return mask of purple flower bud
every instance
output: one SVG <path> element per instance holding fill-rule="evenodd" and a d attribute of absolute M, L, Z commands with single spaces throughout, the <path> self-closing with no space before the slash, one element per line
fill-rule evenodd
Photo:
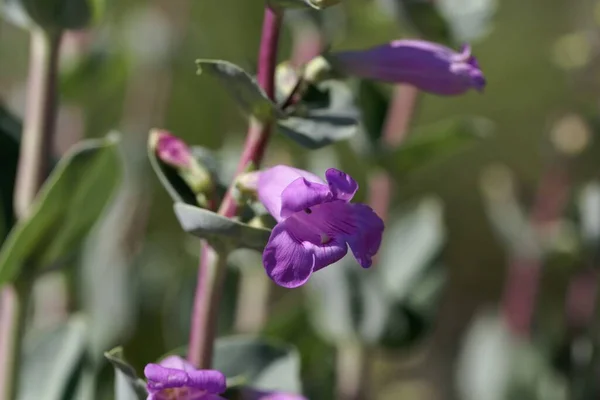
<path fill-rule="evenodd" d="M 462 94 L 473 88 L 481 92 L 487 82 L 474 56 L 471 55 L 471 49 L 469 45 L 464 45 L 460 53 L 442 45 L 420 40 L 397 40 L 384 45 L 365 50 L 334 53 L 329 56 L 330 61 L 342 72 L 363 78 L 377 80 L 392 83 L 405 83 L 410 84 L 424 91 L 440 95 L 457 95 Z"/>
<path fill-rule="evenodd" d="M 190 150 L 185 142 L 165 131 L 156 131 L 153 132 L 155 143 L 156 152 L 161 161 L 176 168 L 185 168 L 189 167 L 192 157 Z"/>
<path fill-rule="evenodd" d="M 144 372 L 148 382 L 147 387 L 149 394 L 147 400 L 169 400 L 173 399 L 182 400 L 226 400 L 218 395 L 226 391 L 226 378 L 221 372 L 214 370 L 198 370 L 189 363 L 180 357 L 176 356 L 171 356 L 166 358 L 158 364 L 149 364 L 145 367 Z"/>
<path fill-rule="evenodd" d="M 349 246 L 360 265 L 365 268 L 370 267 L 374 256 L 380 247 L 384 224 L 371 208 L 363 204 L 352 204 L 350 201 L 358 189 L 358 184 L 353 178 L 341 171 L 332 168 L 326 171 L 327 184 L 313 173 L 281 165 L 260 172 L 258 179 L 258 197 L 269 212 L 278 222 L 273 230 L 263 253 L 263 263 L 269 277 L 280 286 L 291 288 L 303 285 L 309 278 L 311 274 L 339 260 L 346 255 Z"/>

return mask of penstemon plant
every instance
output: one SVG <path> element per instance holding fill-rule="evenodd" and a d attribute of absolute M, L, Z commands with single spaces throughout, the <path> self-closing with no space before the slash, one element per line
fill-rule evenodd
<path fill-rule="evenodd" d="M 440 271 L 436 258 L 444 240 L 441 225 L 442 207 L 436 199 L 427 199 L 398 216 L 390 208 L 395 184 L 425 164 L 478 138 L 486 124 L 477 119 L 458 119 L 407 137 L 419 91 L 441 96 L 455 96 L 485 88 L 485 77 L 468 45 L 459 50 L 424 40 L 398 40 L 365 50 L 316 52 L 325 40 L 318 32 L 309 57 L 277 64 L 285 15 L 295 8 L 316 13 L 342 2 L 331 0 L 266 0 L 256 77 L 227 60 L 197 59 L 199 79 L 214 78 L 248 118 L 248 130 L 232 179 L 223 179 L 218 165 L 203 148 L 188 144 L 168 129 L 153 129 L 148 136 L 148 161 L 173 203 L 173 213 L 183 231 L 198 238 L 199 261 L 190 320 L 188 345 L 170 352 L 157 361 L 146 360 L 142 379 L 117 347 L 103 354 L 115 371 L 115 399 L 214 400 L 220 399 L 307 400 L 300 378 L 301 353 L 288 343 L 257 336 L 216 337 L 231 255 L 243 249 L 262 254 L 261 263 L 270 284 L 289 290 L 307 286 L 307 301 L 320 304 L 311 308 L 310 322 L 319 336 L 337 349 L 336 397 L 349 400 L 368 398 L 369 348 L 400 349 L 413 343 L 419 313 L 431 312 L 440 289 Z M 30 331 L 31 294 L 38 277 L 69 264 L 120 185 L 124 163 L 119 134 L 81 141 L 54 164 L 52 150 L 59 99 L 58 70 L 61 39 L 65 31 L 82 28 L 94 20 L 97 3 L 83 0 L 23 0 L 6 3 L 11 15 L 19 14 L 30 29 L 32 40 L 27 111 L 20 141 L 20 154 L 14 180 L 14 199 L 5 219 L 11 227 L 0 249 L 0 400 L 85 398 L 94 392 L 98 375 L 88 343 L 93 334 L 83 313 L 72 314 L 48 339 L 25 346 Z M 357 138 L 355 155 L 367 176 L 366 190 L 360 191 L 358 180 L 334 164 L 319 173 L 284 164 L 262 167 L 271 138 L 279 133 L 306 149 L 317 150 L 340 141 Z M 374 81 L 396 84 L 391 104 Z M 364 101 L 380 104 L 384 115 L 374 116 L 364 106 Z M 404 238 L 406 243 L 386 243 L 386 232 L 392 230 L 394 239 Z M 413 246 L 409 238 L 414 234 L 425 239 Z M 353 200 L 363 195 L 365 202 Z"/>

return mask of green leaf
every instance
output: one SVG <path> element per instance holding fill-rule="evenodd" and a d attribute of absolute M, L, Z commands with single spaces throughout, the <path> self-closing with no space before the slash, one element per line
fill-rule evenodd
<path fill-rule="evenodd" d="M 33 23 L 49 31 L 64 30 L 72 30 L 85 28 L 98 15 L 102 8 L 102 0 L 4 0 L 2 8 L 7 18 L 18 25 L 29 29 Z"/>
<path fill-rule="evenodd" d="M 452 154 L 479 140 L 490 136 L 494 127 L 489 120 L 477 117 L 469 118 L 455 118 L 429 126 L 416 129 L 403 144 L 394 150 L 379 154 L 376 161 L 382 166 L 397 175 L 404 176 L 428 165 L 444 157 Z"/>
<path fill-rule="evenodd" d="M 0 104 L 0 244 L 5 238 L 9 231 L 15 223 L 15 218 L 13 208 L 14 189 L 16 177 L 20 146 L 21 124 L 19 120 L 11 114 Z"/>
<path fill-rule="evenodd" d="M 352 91 L 346 84 L 338 81 L 328 80 L 311 87 L 304 97 L 302 101 L 286 119 L 278 121 L 278 125 L 281 132 L 303 146 L 312 149 L 317 149 L 341 140 L 349 139 L 358 129 L 359 111 L 354 103 Z"/>
<path fill-rule="evenodd" d="M 271 101 L 265 92 L 251 76 L 240 67 L 227 61 L 199 59 L 196 63 L 198 67 L 198 74 L 206 73 L 216 78 L 222 86 L 236 101 L 244 112 L 255 117 L 261 121 L 270 121 L 277 118 L 283 118 L 284 116 L 275 103 Z"/>
<path fill-rule="evenodd" d="M 77 316 L 71 317 L 68 322 L 54 330 L 25 342 L 22 368 L 19 381 L 18 400 L 62 400 L 65 392 L 72 377 L 77 371 L 85 355 L 87 326 L 82 317 Z"/>
<path fill-rule="evenodd" d="M 358 86 L 358 101 L 361 111 L 361 121 L 364 129 L 372 145 L 374 145 L 378 143 L 383 133 L 383 129 L 389 108 L 389 100 L 383 91 L 373 81 L 367 80 L 360 80 Z"/>
<path fill-rule="evenodd" d="M 398 3 L 401 8 L 403 19 L 407 22 L 424 38 L 433 41 L 449 45 L 453 42 L 452 31 L 446 20 L 441 14 L 438 9 L 437 3 L 432 1 L 412 0 L 400 0 Z"/>
<path fill-rule="evenodd" d="M 115 400 L 145 400 L 148 395 L 145 382 L 137 376 L 135 369 L 124 360 L 123 350 L 120 346 L 104 353 L 107 360 L 111 363 L 115 370 Z"/>
<path fill-rule="evenodd" d="M 272 7 L 295 8 L 311 8 L 319 10 L 335 5 L 341 2 L 341 0 L 268 0 L 268 2 Z"/>
<path fill-rule="evenodd" d="M 174 208 L 177 218 L 184 231 L 217 244 L 228 246 L 232 249 L 241 248 L 248 248 L 262 251 L 268 241 L 270 234 L 270 230 L 251 226 L 220 215 L 214 212 L 187 204 L 181 203 L 175 203 Z"/>
<path fill-rule="evenodd" d="M 60 161 L 41 189 L 31 208 L 29 216 L 16 224 L 0 250 L 0 284 L 15 279 L 24 266 L 40 271 L 64 260 L 79 246 L 102 213 L 120 179 L 121 171 L 121 162 L 117 147 L 118 136 L 110 135 L 105 138 L 83 141 L 72 148 Z"/>
<path fill-rule="evenodd" d="M 231 337 L 219 338 L 216 342 L 213 360 L 213 367 L 225 374 L 229 381 L 240 382 L 255 389 L 279 391 L 294 393 L 301 393 L 300 370 L 300 356 L 294 347 L 276 341 L 272 341 L 261 338 L 242 336 L 233 336 Z"/>

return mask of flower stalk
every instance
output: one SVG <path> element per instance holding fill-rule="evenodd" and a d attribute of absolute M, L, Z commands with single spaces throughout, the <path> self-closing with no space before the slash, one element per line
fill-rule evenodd
<path fill-rule="evenodd" d="M 188 353 L 188 362 L 203 370 L 211 367 L 213 347 L 216 331 L 216 322 L 222 289 L 225 280 L 227 255 L 211 247 L 206 243 L 202 242 L 198 276 L 198 283 L 196 288 L 190 333 Z M 264 16 L 258 63 L 258 83 L 272 100 L 275 96 L 275 84 L 274 80 L 282 18 L 282 14 L 266 5 Z M 256 119 L 251 119 L 243 151 L 236 169 L 236 176 L 245 171 L 246 167 L 251 163 L 257 167 L 261 164 L 271 132 L 271 123 L 259 123 Z M 228 217 L 234 217 L 237 211 L 237 206 L 234 196 L 234 182 L 228 190 L 219 208 L 219 214 Z"/>
<path fill-rule="evenodd" d="M 63 32 L 48 32 L 36 29 L 31 34 L 30 60 L 29 65 L 27 109 L 24 124 L 15 191 L 15 212 L 19 218 L 25 218 L 34 199 L 47 176 L 56 124 L 58 99 L 57 92 L 57 78 L 60 44 Z M 0 295 L 0 367 L 0 400 L 10 400 L 15 398 L 21 349 L 21 342 L 24 332 L 29 293 L 33 282 L 32 276 L 25 271 L 18 279 L 13 287 L 5 287 Z"/>

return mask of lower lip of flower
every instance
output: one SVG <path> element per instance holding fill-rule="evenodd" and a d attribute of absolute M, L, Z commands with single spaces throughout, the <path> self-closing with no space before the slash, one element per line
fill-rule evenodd
<path fill-rule="evenodd" d="M 204 391 L 200 392 L 199 391 L 193 392 L 187 387 L 181 388 L 175 388 L 165 389 L 160 392 L 160 400 L 194 400 L 202 398 L 202 395 L 206 394 Z"/>

